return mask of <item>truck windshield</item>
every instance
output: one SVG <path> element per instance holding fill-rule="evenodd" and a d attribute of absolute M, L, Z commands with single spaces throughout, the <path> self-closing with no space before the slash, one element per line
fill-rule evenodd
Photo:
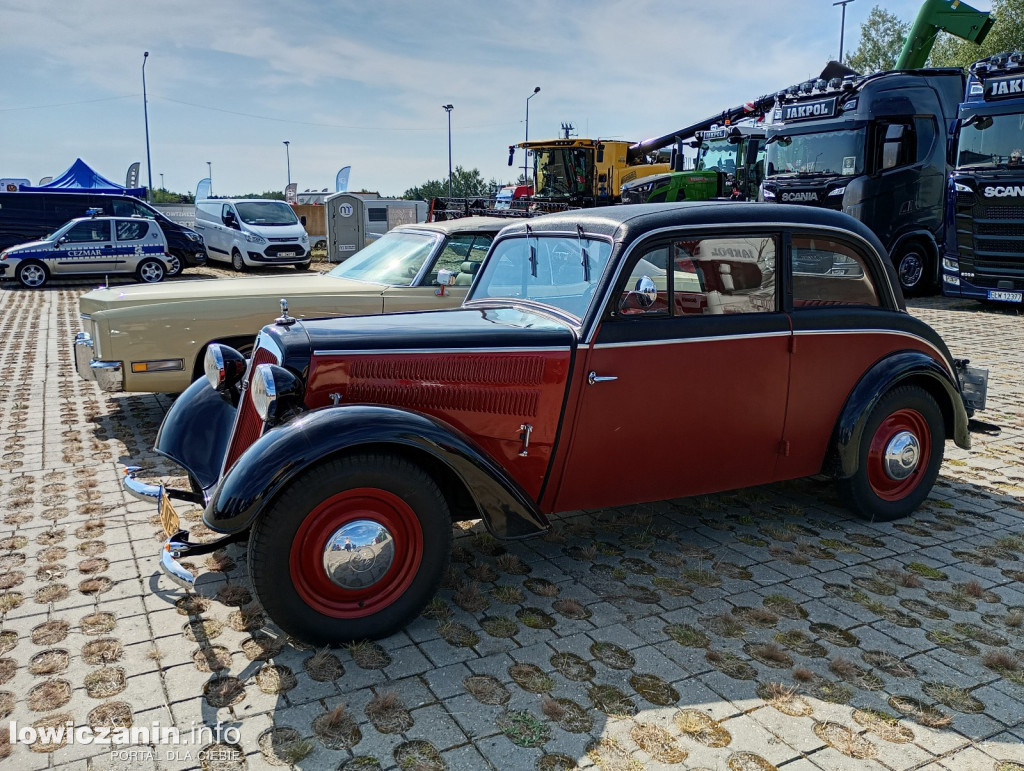
<path fill-rule="evenodd" d="M 611 243 L 593 239 L 543 235 L 504 239 L 496 245 L 484 263 L 470 299 L 529 299 L 558 308 L 580 319 L 584 318 L 596 292 L 596 288 L 607 265 L 611 250 Z"/>
<path fill-rule="evenodd" d="M 390 231 L 355 254 L 329 272 L 330 276 L 398 286 L 411 286 L 426 261 L 433 252 L 439 237 L 431 234 Z"/>
<path fill-rule="evenodd" d="M 969 119 L 973 122 L 962 127 L 959 140 L 957 158 L 957 168 L 1024 168 L 1024 114 L 990 115 L 976 114 Z"/>
<path fill-rule="evenodd" d="M 593 163 L 592 159 L 593 151 L 586 148 L 551 148 L 534 150 L 536 157 L 536 187 L 538 196 L 552 198 L 568 198 L 589 194 L 588 181 L 592 175 Z"/>
<path fill-rule="evenodd" d="M 700 153 L 696 167 L 699 171 L 716 170 L 725 173 L 735 173 L 737 154 L 740 145 L 729 143 L 727 139 L 716 139 L 701 143 Z"/>
<path fill-rule="evenodd" d="M 809 133 L 792 133 L 783 128 L 771 138 L 767 148 L 767 176 L 800 175 L 859 175 L 864 173 L 864 159 L 866 144 L 866 128 L 861 127 Z"/>
<path fill-rule="evenodd" d="M 290 206 L 281 201 L 251 201 L 235 203 L 241 221 L 249 225 L 268 226 L 283 226 L 299 224 L 297 218 Z"/>

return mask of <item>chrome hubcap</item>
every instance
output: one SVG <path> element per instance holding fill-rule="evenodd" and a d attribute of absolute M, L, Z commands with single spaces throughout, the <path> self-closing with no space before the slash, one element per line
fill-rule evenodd
<path fill-rule="evenodd" d="M 920 459 L 920 445 L 918 439 L 908 431 L 900 431 L 890 440 L 886 447 L 884 457 L 884 467 L 886 475 L 890 478 L 897 481 L 905 479 L 911 475 L 917 467 Z"/>
<path fill-rule="evenodd" d="M 154 263 L 149 263 L 143 266 L 141 273 L 143 280 L 147 282 L 155 282 L 160 280 L 163 276 L 163 271 L 161 267 Z"/>
<path fill-rule="evenodd" d="M 25 268 L 21 273 L 25 283 L 31 286 L 38 286 L 43 282 L 45 275 L 44 271 L 38 267 L 33 265 Z"/>
<path fill-rule="evenodd" d="M 900 277 L 904 286 L 915 286 L 920 281 L 923 271 L 923 265 L 917 254 L 909 254 L 905 256 L 900 265 Z"/>
<path fill-rule="evenodd" d="M 366 588 L 376 583 L 387 573 L 394 561 L 395 545 L 393 535 L 380 523 L 370 520 L 361 519 L 347 523 L 333 533 L 326 543 L 323 555 L 323 566 L 327 576 L 334 583 L 345 590 L 357 590 Z"/>

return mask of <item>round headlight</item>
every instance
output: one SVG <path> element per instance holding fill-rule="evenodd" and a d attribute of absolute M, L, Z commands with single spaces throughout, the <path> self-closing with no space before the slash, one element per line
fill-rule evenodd
<path fill-rule="evenodd" d="M 261 420 L 269 424 L 280 422 L 292 409 L 301 408 L 304 389 L 300 380 L 288 370 L 280 366 L 269 364 L 260 364 L 255 371 L 249 389 L 253 405 Z"/>
<path fill-rule="evenodd" d="M 236 385 L 243 377 L 247 363 L 245 357 L 237 351 L 222 344 L 213 343 L 208 346 L 204 359 L 204 371 L 207 379 L 213 388 L 219 391 L 223 391 Z"/>

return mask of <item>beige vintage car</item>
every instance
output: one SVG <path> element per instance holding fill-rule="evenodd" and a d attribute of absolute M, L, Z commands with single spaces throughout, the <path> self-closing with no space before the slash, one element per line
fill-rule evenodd
<path fill-rule="evenodd" d="M 104 391 L 180 392 L 203 373 L 203 357 L 209 343 L 220 342 L 245 352 L 251 349 L 257 331 L 281 313 L 281 299 L 286 300 L 289 314 L 300 319 L 451 307 L 460 305 L 495 235 L 509 221 L 499 218 L 471 217 L 451 221 L 398 226 L 326 274 L 274 276 L 127 286 L 90 291 L 80 298 L 80 314 L 85 329 L 76 335 L 74 349 L 77 372 L 86 380 L 96 380 Z M 437 282 L 438 270 L 446 270 L 451 283 L 442 289 Z"/>

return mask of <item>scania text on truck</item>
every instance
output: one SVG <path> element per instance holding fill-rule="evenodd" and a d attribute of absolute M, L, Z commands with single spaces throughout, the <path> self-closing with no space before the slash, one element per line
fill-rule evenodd
<path fill-rule="evenodd" d="M 947 234 L 942 266 L 942 290 L 947 295 L 1001 302 L 1024 303 L 1024 52 L 1018 51 L 988 57 L 971 65 L 965 99 L 959 110 L 959 132 L 950 189 L 950 227 Z"/>

